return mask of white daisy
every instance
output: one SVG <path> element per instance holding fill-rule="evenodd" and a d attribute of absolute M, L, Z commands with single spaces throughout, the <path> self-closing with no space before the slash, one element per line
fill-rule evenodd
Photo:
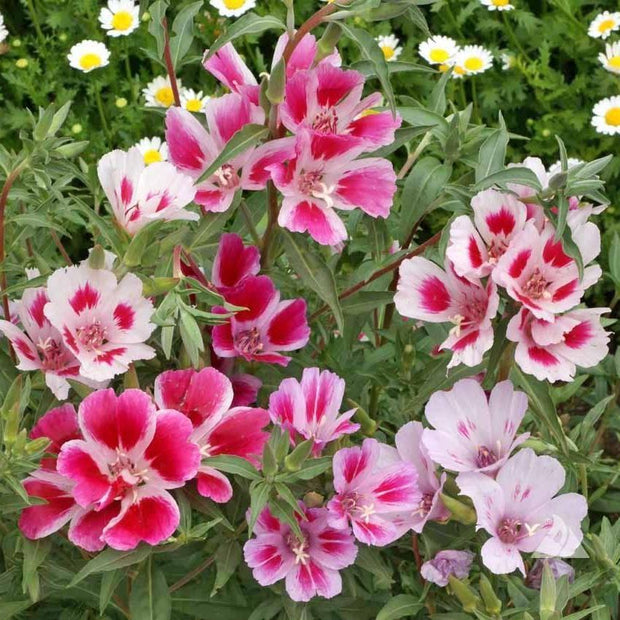
<path fill-rule="evenodd" d="M 90 40 L 84 40 L 74 45 L 73 45 L 67 57 L 69 61 L 70 66 L 83 72 L 87 73 L 95 69 L 103 67 L 109 64 L 110 53 L 104 43 Z"/>
<path fill-rule="evenodd" d="M 620 41 L 616 41 L 606 45 L 605 53 L 600 53 L 598 57 L 604 68 L 612 73 L 620 74 Z"/>
<path fill-rule="evenodd" d="M 4 23 L 4 18 L 1 12 L 0 15 L 0 43 L 4 41 L 7 37 L 9 33 Z"/>
<path fill-rule="evenodd" d="M 559 160 L 553 164 L 549 167 L 548 172 L 549 178 L 561 172 L 562 170 L 561 161 Z M 567 171 L 574 167 L 584 162 L 580 159 L 568 157 L 567 162 Z"/>
<path fill-rule="evenodd" d="M 166 142 L 161 140 L 159 137 L 153 137 L 151 138 L 143 138 L 135 145 L 140 151 L 143 156 L 145 164 L 149 164 L 168 160 L 168 148 Z"/>
<path fill-rule="evenodd" d="M 203 91 L 196 92 L 194 89 L 184 88 L 180 92 L 180 99 L 181 107 L 191 112 L 204 112 L 206 104 L 210 98 L 209 96 L 203 96 Z"/>
<path fill-rule="evenodd" d="M 614 31 L 618 30 L 620 27 L 620 12 L 616 12 L 612 13 L 608 11 L 605 11 L 597 16 L 590 24 L 588 31 L 588 35 L 593 38 L 600 38 L 605 39 Z"/>
<path fill-rule="evenodd" d="M 515 59 L 513 55 L 506 53 L 502 53 L 500 57 L 502 64 L 502 70 L 506 71 L 511 69 L 514 65 L 514 63 Z"/>
<path fill-rule="evenodd" d="M 146 85 L 142 92 L 145 97 L 147 107 L 155 107 L 168 108 L 174 104 L 174 94 L 168 76 L 158 76 Z M 180 80 L 177 80 L 178 89 L 182 88 Z"/>
<path fill-rule="evenodd" d="M 237 17 L 242 15 L 256 6 L 256 0 L 209 0 L 209 4 L 218 10 L 219 14 L 224 17 Z"/>
<path fill-rule="evenodd" d="M 451 38 L 439 35 L 433 36 L 421 43 L 418 50 L 420 55 L 430 64 L 436 64 L 443 65 L 448 64 L 459 50 L 457 43 Z"/>
<path fill-rule="evenodd" d="M 99 21 L 103 29 L 107 31 L 108 36 L 114 37 L 125 36 L 137 29 L 139 25 L 139 6 L 134 4 L 133 0 L 108 0 L 107 7 L 102 8 L 99 15 Z"/>
<path fill-rule="evenodd" d="M 465 75 L 471 75 L 480 74 L 492 67 L 493 57 L 490 51 L 481 46 L 475 45 L 469 45 L 463 47 L 455 56 L 453 60 L 454 68 L 453 77 L 462 77 Z"/>
<path fill-rule="evenodd" d="M 402 52 L 402 48 L 399 45 L 399 39 L 395 35 L 392 34 L 388 35 L 382 35 L 375 38 L 384 55 L 386 61 L 395 61 L 399 57 Z"/>
<path fill-rule="evenodd" d="M 596 104 L 593 109 L 593 117 L 591 122 L 598 133 L 610 135 L 620 135 L 620 95 L 615 96 L 603 99 Z"/>
<path fill-rule="evenodd" d="M 510 4 L 510 0 L 480 0 L 481 4 L 487 7 L 489 11 L 505 11 L 515 9 L 514 5 Z"/>

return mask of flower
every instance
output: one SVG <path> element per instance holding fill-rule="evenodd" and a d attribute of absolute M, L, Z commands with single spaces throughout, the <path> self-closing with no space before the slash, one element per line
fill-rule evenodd
<path fill-rule="evenodd" d="M 480 0 L 481 4 L 487 7 L 489 11 L 506 11 L 511 10 L 515 8 L 511 3 L 510 5 L 510 0 Z"/>
<path fill-rule="evenodd" d="M 620 74 L 620 41 L 616 41 L 606 45 L 605 53 L 599 53 L 599 60 L 605 69 L 610 72 L 616 74 Z"/>
<path fill-rule="evenodd" d="M 145 97 L 146 101 L 145 105 L 148 107 L 170 108 L 174 103 L 174 95 L 169 77 L 167 76 L 158 76 L 148 83 L 146 87 L 142 89 L 142 93 Z M 177 79 L 177 86 L 181 90 L 181 81 Z"/>
<path fill-rule="evenodd" d="M 550 166 L 548 170 L 548 174 L 550 178 L 557 174 L 562 173 L 562 165 L 560 159 Z M 569 157 L 567 160 L 567 171 L 576 166 L 585 163 L 581 160 L 576 158 Z"/>
<path fill-rule="evenodd" d="M 202 458 L 219 455 L 234 455 L 245 459 L 257 466 L 268 436 L 262 429 L 269 423 L 268 411 L 259 408 L 239 407 L 231 408 L 233 397 L 233 387 L 230 381 L 224 374 L 213 368 L 205 368 L 198 372 L 192 369 L 167 371 L 159 375 L 155 382 L 155 402 L 161 408 L 179 411 L 189 418 L 194 428 L 190 439 L 199 446 Z M 232 486 L 226 476 L 211 466 L 200 465 L 197 475 L 197 489 L 200 494 L 220 503 L 229 501 L 233 494 Z"/>
<path fill-rule="evenodd" d="M 522 309 L 509 322 L 507 330 L 507 338 L 516 343 L 515 360 L 522 370 L 542 381 L 573 381 L 577 366 L 588 368 L 597 365 L 608 353 L 609 332 L 605 331 L 600 322 L 600 315 L 609 312 L 609 308 L 586 308 L 573 310 L 562 315 L 557 315 L 550 321 L 538 319 L 526 309 Z"/>
<path fill-rule="evenodd" d="M 471 565 L 475 556 L 472 552 L 467 551 L 449 550 L 444 550 L 437 553 L 434 558 L 423 563 L 420 569 L 420 574 L 424 579 L 441 587 L 447 586 L 449 582 L 449 577 L 453 576 L 459 579 L 465 579 L 469 574 Z"/>
<path fill-rule="evenodd" d="M 290 351 L 302 348 L 308 341 L 310 333 L 306 318 L 306 302 L 301 297 L 293 300 L 280 301 L 280 295 L 273 283 L 267 276 L 249 276 L 238 287 L 229 291 L 226 296 L 227 303 L 247 309 L 235 313 L 225 324 L 214 326 L 212 332 L 212 346 L 217 355 L 224 358 L 241 357 L 249 361 L 256 361 L 287 366 L 291 358 L 283 355 L 278 351 Z M 224 308 L 215 306 L 213 312 L 223 314 L 229 314 Z"/>
<path fill-rule="evenodd" d="M 354 536 L 361 542 L 376 546 L 385 546 L 398 538 L 411 526 L 407 524 L 403 528 L 402 513 L 408 513 L 418 507 L 422 495 L 417 485 L 417 475 L 415 467 L 410 463 L 401 461 L 395 449 L 374 439 L 365 439 L 362 446 L 341 449 L 334 455 L 333 462 L 334 486 L 336 494 L 327 504 L 330 525 L 339 529 L 346 529 L 350 521 Z"/>
<path fill-rule="evenodd" d="M 607 39 L 611 33 L 619 29 L 620 27 L 620 12 L 614 12 L 604 11 L 595 17 L 593 21 L 590 24 L 588 30 L 588 35 L 593 38 L 598 38 Z"/>
<path fill-rule="evenodd" d="M 609 135 L 615 135 L 620 134 L 620 95 L 605 98 L 594 105 L 593 112 L 593 117 L 591 123 L 595 128 L 598 133 Z"/>
<path fill-rule="evenodd" d="M 542 578 L 545 565 L 549 567 L 555 580 L 557 580 L 563 576 L 567 576 L 568 583 L 574 583 L 575 571 L 568 563 L 558 558 L 543 558 L 536 561 L 527 573 L 526 581 L 526 585 L 531 588 L 541 590 Z"/>
<path fill-rule="evenodd" d="M 450 322 L 454 324 L 447 339 L 440 345 L 440 349 L 447 349 L 454 352 L 448 368 L 463 363 L 468 366 L 475 366 L 480 363 L 485 352 L 491 348 L 493 341 L 493 327 L 491 321 L 495 317 L 499 302 L 496 284 L 489 280 L 485 286 L 477 279 L 468 280 L 457 275 L 451 262 L 446 260 L 445 271 L 430 261 L 422 257 L 414 257 L 402 262 L 399 271 L 399 279 L 394 299 L 397 311 L 403 316 L 433 323 L 443 323 Z"/>
<path fill-rule="evenodd" d="M 455 383 L 451 390 L 434 392 L 426 405 L 425 416 L 433 428 L 423 430 L 422 441 L 431 459 L 446 469 L 459 472 L 477 471 L 492 475 L 504 464 L 513 450 L 529 437 L 529 432 L 515 436 L 529 404 L 526 394 L 515 390 L 511 382 L 507 380 L 496 384 L 488 398 L 479 383 L 473 379 L 464 379 Z"/>
<path fill-rule="evenodd" d="M 299 435 L 303 440 L 313 440 L 313 452 L 317 457 L 326 445 L 344 435 L 354 433 L 360 428 L 359 424 L 350 423 L 350 419 L 355 412 L 354 408 L 339 416 L 346 383 L 335 374 L 328 371 L 321 371 L 317 368 L 305 368 L 300 382 L 293 378 L 284 379 L 276 392 L 272 393 L 269 400 L 269 412 L 272 422 L 290 431 L 293 440 Z"/>
<path fill-rule="evenodd" d="M 443 65 L 449 63 L 453 58 L 459 49 L 457 42 L 449 37 L 437 35 L 429 38 L 420 44 L 419 49 L 420 56 L 430 64 L 434 64 Z"/>
<path fill-rule="evenodd" d="M 139 25 L 139 6 L 134 4 L 133 0 L 108 0 L 107 7 L 103 7 L 99 14 L 99 21 L 103 29 L 107 31 L 108 36 L 114 37 L 127 36 L 137 29 Z"/>
<path fill-rule="evenodd" d="M 253 571 L 254 578 L 264 587 L 285 579 L 286 591 L 291 599 L 298 602 L 306 602 L 316 595 L 331 599 L 342 591 L 342 581 L 338 571 L 352 565 L 358 552 L 353 539 L 349 531 L 335 529 L 329 525 L 326 508 L 307 508 L 300 502 L 300 509 L 304 518 L 295 513 L 301 533 L 301 538 L 289 525 L 275 518 L 267 508 L 262 511 L 254 527 L 255 536 L 244 544 L 244 557 L 247 564 Z"/>
<path fill-rule="evenodd" d="M 493 62 L 493 57 L 490 51 L 479 45 L 466 45 L 457 52 L 452 60 L 454 64 L 454 77 L 463 77 L 463 75 L 473 75 L 483 73 L 491 67 Z"/>
<path fill-rule="evenodd" d="M 502 64 L 502 70 L 506 71 L 511 69 L 515 64 L 515 59 L 514 55 L 507 53 L 502 53 L 500 57 Z"/>
<path fill-rule="evenodd" d="M 135 145 L 143 156 L 144 162 L 147 165 L 157 162 L 166 161 L 168 158 L 168 150 L 166 142 L 159 137 L 143 138 Z"/>
<path fill-rule="evenodd" d="M 226 296 L 226 291 L 238 287 L 247 277 L 257 275 L 260 270 L 260 252 L 255 246 L 245 246 L 241 237 L 233 233 L 225 233 L 221 235 L 216 255 L 214 259 L 211 278 L 212 283 L 222 295 Z"/>
<path fill-rule="evenodd" d="M 471 498 L 477 513 L 477 529 L 485 529 L 492 537 L 484 543 L 481 552 L 483 562 L 494 574 L 506 574 L 518 569 L 525 575 L 525 568 L 520 552 L 536 552 L 554 556 L 565 557 L 572 555 L 581 542 L 583 535 L 579 525 L 587 513 L 587 503 L 584 497 L 575 493 L 567 493 L 554 498 L 565 482 L 565 471 L 557 459 L 547 456 L 538 456 L 530 449 L 523 449 L 505 463 L 495 479 L 478 472 L 460 473 L 456 481 L 463 494 Z"/>
<path fill-rule="evenodd" d="M 50 442 L 46 449 L 46 454 L 54 456 L 51 457 L 45 456 L 41 461 L 41 468 L 45 470 L 56 471 L 56 458 L 65 442 L 73 439 L 77 439 L 81 437 L 81 432 L 79 428 L 77 414 L 73 405 L 68 402 L 47 412 L 40 418 L 30 432 L 29 436 L 32 440 L 43 437 L 48 438 Z"/>
<path fill-rule="evenodd" d="M 88 40 L 84 40 L 72 46 L 67 56 L 70 66 L 83 72 L 88 73 L 95 69 L 107 66 L 109 63 L 110 53 L 105 44 L 96 41 Z"/>
<path fill-rule="evenodd" d="M 84 264 L 58 269 L 48 278 L 47 293 L 49 300 L 43 310 L 46 318 L 61 335 L 63 343 L 79 360 L 79 371 L 82 376 L 97 381 L 112 379 L 115 375 L 126 372 L 130 363 L 137 360 L 150 359 L 155 355 L 154 349 L 144 343 L 156 327 L 149 321 L 153 313 L 153 304 L 142 296 L 142 283 L 137 276 L 127 273 L 119 283 L 111 271 L 104 269 L 94 269 Z"/>
<path fill-rule="evenodd" d="M 115 104 L 117 108 L 121 109 L 125 108 L 128 104 L 128 102 L 126 98 L 122 97 L 117 97 L 115 100 Z"/>
<path fill-rule="evenodd" d="M 181 107 L 191 112 L 195 112 L 196 113 L 205 111 L 205 107 L 210 98 L 209 96 L 203 96 L 203 91 L 197 91 L 187 88 L 182 88 L 180 91 L 180 99 Z"/>
<path fill-rule="evenodd" d="M 210 5 L 217 9 L 220 15 L 224 17 L 238 17 L 256 6 L 256 0 L 209 0 Z"/>
<path fill-rule="evenodd" d="M 193 201 L 196 191 L 191 177 L 178 171 L 170 162 L 156 162 L 146 166 L 145 159 L 154 157 L 149 151 L 141 152 L 141 147 L 133 147 L 128 151 L 114 150 L 100 158 L 97 169 L 99 180 L 109 201 L 114 215 L 118 224 L 132 236 L 150 222 L 157 220 L 171 221 L 178 220 L 199 220 L 199 215 L 184 208 Z M 164 148 L 163 143 L 160 147 L 160 155 Z M 151 140 L 151 145 L 157 144 Z"/>
<path fill-rule="evenodd" d="M 443 504 L 440 497 L 445 482 L 447 478 L 446 474 L 442 473 L 439 479 L 436 474 L 434 465 L 422 440 L 423 427 L 420 422 L 414 421 L 406 424 L 398 430 L 395 439 L 396 448 L 401 459 L 406 462 L 410 463 L 415 467 L 417 474 L 417 484 L 422 496 L 419 504 L 411 515 L 405 517 L 415 532 L 420 533 L 428 520 L 441 521 L 447 520 L 450 514 Z"/>
<path fill-rule="evenodd" d="M 393 33 L 388 35 L 383 35 L 376 37 L 377 43 L 383 53 L 385 60 L 389 62 L 397 60 L 402 52 L 402 49 L 399 45 L 399 40 Z"/>
<path fill-rule="evenodd" d="M 1 43 L 7 38 L 9 33 L 5 25 L 4 21 L 4 17 L 1 12 L 0 15 L 0 43 Z"/>

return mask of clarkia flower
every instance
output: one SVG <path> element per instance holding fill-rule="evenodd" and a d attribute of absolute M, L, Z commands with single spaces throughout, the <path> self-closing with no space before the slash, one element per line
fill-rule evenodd
<path fill-rule="evenodd" d="M 70 402 L 50 410 L 39 419 L 30 432 L 29 436 L 32 440 L 44 437 L 50 440 L 50 442 L 46 449 L 46 454 L 50 455 L 43 458 L 40 465 L 42 469 L 56 471 L 56 459 L 64 443 L 73 439 L 77 439 L 81 437 L 81 432 L 79 428 L 77 414 L 73 405 Z"/>
<path fill-rule="evenodd" d="M 257 247 L 244 245 L 243 240 L 237 235 L 233 233 L 225 233 L 221 235 L 216 255 L 214 259 L 211 277 L 211 281 L 221 295 L 226 296 L 226 292 L 237 287 L 249 276 L 256 276 L 260 270 L 260 254 Z"/>
<path fill-rule="evenodd" d="M 447 586 L 449 582 L 449 577 L 453 576 L 459 579 L 465 579 L 469 574 L 474 555 L 472 552 L 455 550 L 442 550 L 435 555 L 432 559 L 423 563 L 420 570 L 420 574 L 424 579 L 441 587 Z"/>

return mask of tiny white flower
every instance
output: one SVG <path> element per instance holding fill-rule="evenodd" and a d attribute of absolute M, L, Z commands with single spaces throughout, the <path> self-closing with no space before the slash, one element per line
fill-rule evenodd
<path fill-rule="evenodd" d="M 376 40 L 385 57 L 386 61 L 395 61 L 399 57 L 402 52 L 402 47 L 399 46 L 399 39 L 395 35 L 391 34 L 389 35 L 383 35 L 376 37 Z"/>
<path fill-rule="evenodd" d="M 514 65 L 514 63 L 515 59 L 513 55 L 506 53 L 502 53 L 500 57 L 502 64 L 502 70 L 506 71 L 511 69 Z"/>
<path fill-rule="evenodd" d="M 0 15 L 0 43 L 2 43 L 7 37 L 9 33 L 4 23 L 4 18 L 1 12 Z"/>
<path fill-rule="evenodd" d="M 549 178 L 561 172 L 562 170 L 561 161 L 559 160 L 553 164 L 549 167 L 548 172 Z M 583 161 L 579 159 L 569 157 L 567 160 L 567 171 L 576 166 L 583 163 Z"/>
<path fill-rule="evenodd" d="M 209 4 L 218 10 L 219 14 L 224 17 L 237 17 L 242 15 L 256 6 L 256 0 L 209 0 Z"/>
<path fill-rule="evenodd" d="M 438 35 L 432 37 L 421 43 L 418 50 L 420 55 L 430 64 L 434 64 L 447 65 L 459 50 L 459 46 L 457 45 L 456 41 L 448 37 Z"/>
<path fill-rule="evenodd" d="M 134 4 L 133 0 L 108 0 L 107 7 L 102 8 L 99 15 L 99 21 L 103 29 L 107 31 L 108 36 L 115 37 L 124 36 L 128 35 L 138 28 L 139 24 L 139 6 Z"/>
<path fill-rule="evenodd" d="M 95 69 L 103 67 L 109 64 L 110 53 L 104 43 L 90 40 L 84 40 L 72 46 L 67 56 L 70 66 L 83 72 L 87 73 Z"/>
<path fill-rule="evenodd" d="M 144 163 L 148 165 L 156 162 L 167 161 L 168 159 L 168 148 L 165 141 L 158 137 L 149 138 L 145 137 L 140 140 L 135 146 L 139 149 L 144 159 Z"/>
<path fill-rule="evenodd" d="M 489 11 L 504 11 L 511 10 L 515 8 L 510 2 L 510 0 L 480 0 L 481 4 L 487 7 Z"/>
<path fill-rule="evenodd" d="M 603 99 L 596 104 L 593 109 L 593 117 L 591 122 L 598 133 L 609 135 L 620 135 L 620 96 L 615 96 Z"/>
<path fill-rule="evenodd" d="M 493 61 L 493 57 L 490 51 L 481 46 L 475 45 L 469 45 L 463 47 L 454 57 L 452 61 L 454 68 L 453 77 L 458 78 L 468 75 L 480 74 L 491 68 Z"/>
<path fill-rule="evenodd" d="M 620 12 L 614 12 L 604 11 L 604 12 L 596 16 L 594 20 L 590 24 L 588 30 L 588 35 L 593 38 L 599 38 L 606 39 L 613 32 L 620 28 Z"/>
<path fill-rule="evenodd" d="M 174 104 L 174 96 L 170 81 L 168 77 L 158 76 L 148 83 L 142 92 L 145 97 L 147 107 L 155 107 L 168 108 Z M 177 79 L 177 85 L 180 90 L 181 88 L 181 81 Z"/>
<path fill-rule="evenodd" d="M 181 107 L 191 112 L 204 112 L 206 104 L 210 98 L 209 96 L 204 96 L 202 91 L 196 92 L 194 89 L 184 88 L 180 92 L 180 99 Z"/>
<path fill-rule="evenodd" d="M 606 45 L 605 53 L 600 53 L 598 57 L 604 68 L 609 72 L 620 75 L 620 41 L 616 41 Z"/>

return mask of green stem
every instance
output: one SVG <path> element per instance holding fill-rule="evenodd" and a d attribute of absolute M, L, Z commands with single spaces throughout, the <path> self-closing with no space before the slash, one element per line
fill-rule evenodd
<path fill-rule="evenodd" d="M 473 105 L 474 119 L 477 123 L 481 124 L 481 115 L 477 97 L 477 91 L 475 77 L 474 75 L 470 81 L 471 89 L 471 94 Z"/>
<path fill-rule="evenodd" d="M 513 44 L 519 52 L 528 62 L 533 61 L 521 45 L 506 15 L 506 11 L 502 11 L 502 17 L 507 33 Z"/>
<path fill-rule="evenodd" d="M 239 207 L 243 216 L 251 236 L 254 242 L 258 246 L 260 246 L 261 240 L 252 220 L 251 214 L 247 206 L 246 202 L 242 199 Z"/>
<path fill-rule="evenodd" d="M 463 81 L 464 77 L 459 80 L 459 96 L 462 109 L 465 109 L 467 106 L 467 100 L 466 96 L 464 83 Z"/>
<path fill-rule="evenodd" d="M 37 37 L 40 43 L 44 43 L 45 39 L 44 35 L 41 29 L 40 25 L 36 11 L 33 0 L 27 0 L 28 9 L 37 35 Z"/>
<path fill-rule="evenodd" d="M 95 97 L 98 110 L 103 129 L 108 139 L 111 140 L 112 136 L 107 120 L 105 113 L 101 96 L 101 84 L 97 82 L 95 85 Z"/>
<path fill-rule="evenodd" d="M 401 179 L 405 177 L 408 172 L 417 160 L 422 152 L 430 142 L 432 138 L 432 131 L 428 131 L 424 136 L 416 148 L 408 157 L 408 158 L 403 166 L 400 170 L 397 176 L 397 179 Z"/>

